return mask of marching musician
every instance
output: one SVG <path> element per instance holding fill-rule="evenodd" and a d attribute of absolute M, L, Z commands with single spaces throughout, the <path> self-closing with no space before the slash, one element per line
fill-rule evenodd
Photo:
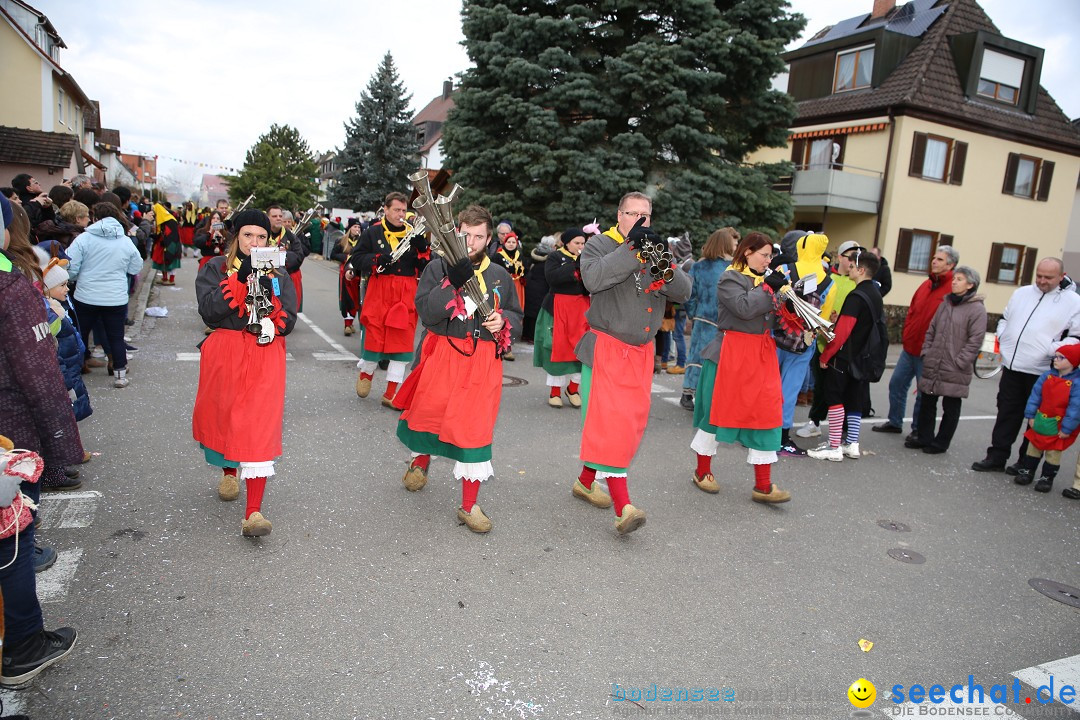
<path fill-rule="evenodd" d="M 416 294 L 416 308 L 427 332 L 421 351 L 421 359 L 398 395 L 395 405 L 403 409 L 396 435 L 412 452 L 412 459 L 402 481 L 407 490 L 416 492 L 425 486 L 432 454 L 455 460 L 453 475 L 462 482 L 462 501 L 456 515 L 474 533 L 487 533 L 493 524 L 476 502 L 481 482 L 493 476 L 492 441 L 502 391 L 502 364 L 500 353 L 521 330 L 522 312 L 511 275 L 491 261 L 485 250 L 492 235 L 492 217 L 486 209 L 470 205 L 457 216 L 460 230 L 466 237 L 468 256 L 452 267 L 444 260 L 429 263 L 420 279 Z M 494 309 L 483 319 L 463 302 L 460 289 L 474 276 Z"/>
<path fill-rule="evenodd" d="M 390 192 L 384 200 L 384 217 L 370 226 L 362 233 L 350 260 L 350 267 L 345 276 L 346 281 L 361 275 L 368 277 L 359 320 L 364 329 L 360 371 L 356 384 L 356 392 L 359 398 L 368 397 L 376 367 L 380 361 L 387 360 L 387 387 L 382 399 L 383 406 L 390 407 L 399 385 L 403 380 L 407 363 L 412 359 L 417 321 L 416 296 L 418 274 L 424 270 L 429 255 L 427 241 L 419 237 L 410 240 L 410 249 L 394 263 L 391 256 L 411 228 L 405 221 L 407 198 L 402 192 Z"/>
<path fill-rule="evenodd" d="M 286 213 L 280 206 L 275 204 L 267 207 L 266 214 L 271 224 L 270 240 L 271 246 L 275 246 L 286 251 L 286 269 L 289 274 L 296 291 L 297 303 L 297 313 L 303 310 L 303 298 L 301 266 L 308 252 L 304 245 L 286 225 Z"/>
<path fill-rule="evenodd" d="M 509 232 L 500 238 L 500 244 L 493 260 L 507 270 L 514 280 L 520 306 L 524 307 L 525 293 L 525 278 L 529 265 L 529 257 L 522 251 L 517 233 Z M 514 361 L 514 356 L 511 350 L 503 354 L 503 360 Z"/>
<path fill-rule="evenodd" d="M 562 395 L 564 387 L 571 407 L 581 408 L 580 384 L 582 366 L 575 353 L 575 347 L 589 327 L 585 317 L 589 304 L 589 293 L 581 279 L 579 262 L 581 250 L 586 245 L 586 232 L 581 228 L 570 228 L 561 233 L 562 246 L 548 255 L 544 263 L 544 274 L 550 290 L 543 300 L 536 322 L 533 365 L 545 369 L 549 391 L 548 406 L 559 408 L 563 406 Z"/>
<path fill-rule="evenodd" d="M 161 285 L 175 285 L 175 270 L 180 267 L 182 250 L 179 233 L 179 227 L 176 219 L 160 202 L 154 202 L 153 207 L 155 226 L 151 256 L 153 269 L 161 272 Z"/>
<path fill-rule="evenodd" d="M 359 291 L 360 277 L 349 272 L 349 259 L 355 251 L 362 231 L 362 227 L 358 218 L 350 218 L 348 228 L 334 248 L 331 253 L 330 258 L 340 264 L 338 288 L 339 309 L 344 320 L 344 336 L 352 336 L 355 332 L 354 324 L 360 307 L 360 296 Z"/>
<path fill-rule="evenodd" d="M 782 400 L 780 372 L 772 332 L 778 292 L 788 281 L 782 272 L 768 272 L 773 250 L 771 240 L 761 232 L 752 232 L 743 237 L 736 249 L 733 263 L 722 273 L 717 288 L 718 305 L 717 336 L 702 352 L 702 363 L 694 410 L 694 425 L 698 428 L 690 446 L 698 457 L 693 482 L 701 491 L 719 493 L 719 487 L 712 473 L 711 460 L 718 448 L 718 442 L 739 443 L 748 449 L 747 462 L 753 466 L 755 478 L 752 500 L 761 503 L 782 503 L 790 500 L 790 494 L 771 483 L 771 470 L 781 446 Z"/>
<path fill-rule="evenodd" d="M 239 492 L 238 477 L 246 482 L 247 503 L 241 527 L 243 536 L 254 537 L 270 534 L 272 524 L 260 511 L 268 477 L 275 475 L 274 459 L 281 455 L 286 366 L 285 336 L 291 331 L 296 321 L 297 303 L 295 291 L 287 271 L 253 269 L 251 248 L 270 246 L 271 224 L 265 212 L 247 209 L 233 216 L 234 238 L 224 256 L 214 257 L 197 274 L 196 289 L 199 311 L 206 325 L 216 330 L 201 345 L 200 374 L 192 421 L 194 439 L 200 443 L 208 463 L 223 469 L 217 493 L 223 502 L 237 499 Z M 262 307 L 254 310 L 248 303 L 253 271 L 261 290 Z M 246 330 L 253 321 L 262 334 L 273 337 L 269 344 L 258 344 L 265 339 Z"/>
<path fill-rule="evenodd" d="M 675 268 L 669 282 L 654 278 L 641 251 L 646 243 L 660 241 L 650 227 L 653 203 L 644 193 L 630 192 L 619 201 L 617 225 L 590 240 L 581 252 L 580 267 L 583 283 L 592 295 L 586 318 L 590 327 L 576 347 L 577 357 L 583 364 L 581 389 L 584 424 L 581 445 L 582 473 L 573 485 L 573 494 L 598 508 L 614 505 L 617 533 L 631 533 L 645 523 L 645 512 L 630 504 L 626 473 L 639 445 L 647 423 L 651 399 L 653 364 L 653 339 L 659 329 L 667 302 L 682 303 L 690 296 L 691 280 L 681 269 Z M 610 497 L 595 483 L 599 478 L 607 481 Z"/>

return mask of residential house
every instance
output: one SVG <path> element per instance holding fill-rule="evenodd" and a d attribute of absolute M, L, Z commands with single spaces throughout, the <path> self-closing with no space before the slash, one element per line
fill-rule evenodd
<path fill-rule="evenodd" d="M 416 129 L 416 138 L 419 145 L 418 156 L 418 165 L 429 170 L 438 170 L 442 169 L 444 161 L 441 144 L 442 132 L 442 127 L 445 122 L 449 112 L 454 107 L 453 94 L 453 84 L 451 80 L 444 81 L 442 94 L 433 99 L 413 118 L 412 122 Z"/>
<path fill-rule="evenodd" d="M 137 186 L 144 195 L 157 187 L 156 157 L 137 155 L 125 153 L 120 153 L 119 159 L 122 165 L 127 168 L 136 179 Z"/>
<path fill-rule="evenodd" d="M 94 110 L 94 105 L 72 76 L 59 63 L 60 50 L 66 46 L 47 16 L 21 0 L 0 0 L 0 66 L 5 70 L 5 101 L 0 104 L 0 128 L 6 133 L 4 142 L 10 142 L 21 131 L 62 137 L 27 136 L 28 151 L 15 155 L 8 153 L 0 154 L 0 179 L 7 183 L 12 176 L 20 172 L 30 172 L 47 188 L 73 175 L 86 172 L 98 160 L 85 151 L 86 114 Z M 75 148 L 70 157 L 58 153 L 60 146 L 69 147 L 73 140 Z M 32 153 L 35 148 L 41 150 L 41 155 Z"/>
<path fill-rule="evenodd" d="M 316 154 L 316 164 L 319 170 L 318 179 L 318 192 L 317 201 L 325 205 L 328 201 L 329 192 L 336 184 L 336 178 L 339 168 L 337 161 L 337 150 Z"/>
<path fill-rule="evenodd" d="M 1068 230 L 1063 257 L 1067 270 L 1073 278 L 1080 278 L 1080 179 L 1078 179 L 1077 187 Z M 1080 118 L 1073 121 L 1073 125 L 1080 133 Z"/>
<path fill-rule="evenodd" d="M 1039 257 L 1062 256 L 1080 174 L 1080 134 L 1039 83 L 1045 51 L 1023 39 L 1004 37 L 975 0 L 913 0 L 897 8 L 894 0 L 874 0 L 872 11 L 829 26 L 783 56 L 789 64 L 788 90 L 799 108 L 787 149 L 764 149 L 751 156 L 752 162 L 790 158 L 796 168 L 789 187 L 795 210 L 795 227 L 828 233 L 833 247 L 848 239 L 879 249 L 892 266 L 894 286 L 885 303 L 905 306 L 924 278 L 937 245 L 954 245 L 962 262 L 981 272 L 989 312 L 1001 312 L 1016 286 L 1031 282 Z"/>
<path fill-rule="evenodd" d="M 198 203 L 200 207 L 213 207 L 219 199 L 229 199 L 229 183 L 227 179 L 214 174 L 203 174 L 200 186 Z"/>

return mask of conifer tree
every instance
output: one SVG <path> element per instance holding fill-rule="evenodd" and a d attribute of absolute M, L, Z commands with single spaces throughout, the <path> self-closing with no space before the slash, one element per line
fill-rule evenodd
<path fill-rule="evenodd" d="M 664 235 L 689 230 L 699 247 L 710 232 L 723 224 L 774 229 L 788 225 L 792 217 L 790 198 L 769 189 L 789 164 L 746 166 L 743 159 L 757 147 L 783 145 L 796 108 L 788 94 L 770 89 L 772 78 L 785 69 L 778 53 L 801 32 L 805 19 L 789 12 L 786 0 L 675 0 L 661 4 L 639 0 L 612 3 L 604 0 L 465 0 L 462 14 L 466 49 L 474 65 L 463 74 L 453 109 L 444 127 L 443 147 L 456 180 L 467 192 L 463 200 L 483 202 L 497 218 L 506 217 L 531 237 L 597 219 L 610 226 L 618 199 L 629 190 L 644 190 L 654 198 L 655 226 Z"/>
<path fill-rule="evenodd" d="M 338 160 L 340 169 L 336 184 L 329 197 L 333 205 L 358 210 L 376 210 L 389 191 L 406 189 L 408 175 L 416 170 L 418 146 L 409 108 L 412 95 L 406 95 L 404 86 L 399 78 L 391 55 L 388 51 L 356 105 L 356 117 L 345 123 L 346 141 Z"/>
<path fill-rule="evenodd" d="M 273 124 L 268 132 L 260 137 L 247 153 L 244 165 L 238 175 L 229 177 L 229 197 L 234 207 L 253 193 L 256 197 L 252 207 L 265 207 L 272 204 L 279 204 L 284 208 L 302 211 L 312 206 L 318 194 L 317 167 L 308 144 L 296 129 L 288 125 L 281 126 Z"/>

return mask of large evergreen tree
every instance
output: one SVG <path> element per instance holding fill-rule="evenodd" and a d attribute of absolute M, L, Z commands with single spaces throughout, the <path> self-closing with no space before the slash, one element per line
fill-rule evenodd
<path fill-rule="evenodd" d="M 409 108 L 412 95 L 405 95 L 405 88 L 399 78 L 391 55 L 388 51 L 356 105 L 357 116 L 345 123 L 346 135 L 345 146 L 338 159 L 340 169 L 336 184 L 329 198 L 334 205 L 359 210 L 373 210 L 380 206 L 387 192 L 404 189 L 407 183 L 406 177 L 416 169 L 418 146 Z"/>
<path fill-rule="evenodd" d="M 786 0 L 675 0 L 661 4 L 639 0 L 604 0 L 465 0 L 463 11 L 465 46 L 474 65 L 465 72 L 444 132 L 443 146 L 456 179 L 467 191 L 464 200 L 484 202 L 496 217 L 509 217 L 530 236 L 600 219 L 602 225 L 613 222 L 616 202 L 628 190 L 643 189 L 654 198 L 655 225 L 663 235 L 689 230 L 698 245 L 721 223 L 773 229 L 786 226 L 793 216 L 789 197 L 770 190 L 771 184 L 790 167 L 786 164 L 747 166 L 743 159 L 758 146 L 783 146 L 795 109 L 789 95 L 770 89 L 771 79 L 785 68 L 778 53 L 801 32 L 805 19 L 789 12 Z"/>
<path fill-rule="evenodd" d="M 287 209 L 307 209 L 313 205 L 318 194 L 317 167 L 309 146 L 297 130 L 288 125 L 280 126 L 273 124 L 268 132 L 260 137 L 247 153 L 244 165 L 238 175 L 229 178 L 229 196 L 234 207 L 253 193 L 257 196 L 252 206 L 261 208 L 275 203 Z"/>

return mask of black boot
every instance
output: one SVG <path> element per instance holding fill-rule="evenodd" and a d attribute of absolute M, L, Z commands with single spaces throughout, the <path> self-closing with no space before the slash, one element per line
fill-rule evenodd
<path fill-rule="evenodd" d="M 1018 485 L 1026 486 L 1032 483 L 1033 479 L 1033 470 L 1028 468 L 1021 467 L 1017 469 L 1017 473 L 1013 481 Z"/>
<path fill-rule="evenodd" d="M 47 631 L 43 629 L 11 646 L 5 644 L 3 651 L 2 676 L 0 676 L 0 684 L 6 687 L 18 687 L 26 684 L 44 669 L 60 660 L 70 653 L 75 644 L 78 635 L 74 628 L 62 627 L 54 631 Z"/>
<path fill-rule="evenodd" d="M 1044 462 L 1040 479 L 1036 483 L 1034 487 L 1035 492 L 1048 493 L 1052 488 L 1053 483 L 1060 466 Z"/>
<path fill-rule="evenodd" d="M 689 411 L 693 411 L 695 406 L 694 403 L 694 396 L 692 393 L 684 391 L 681 396 L 679 405 L 683 408 Z"/>

